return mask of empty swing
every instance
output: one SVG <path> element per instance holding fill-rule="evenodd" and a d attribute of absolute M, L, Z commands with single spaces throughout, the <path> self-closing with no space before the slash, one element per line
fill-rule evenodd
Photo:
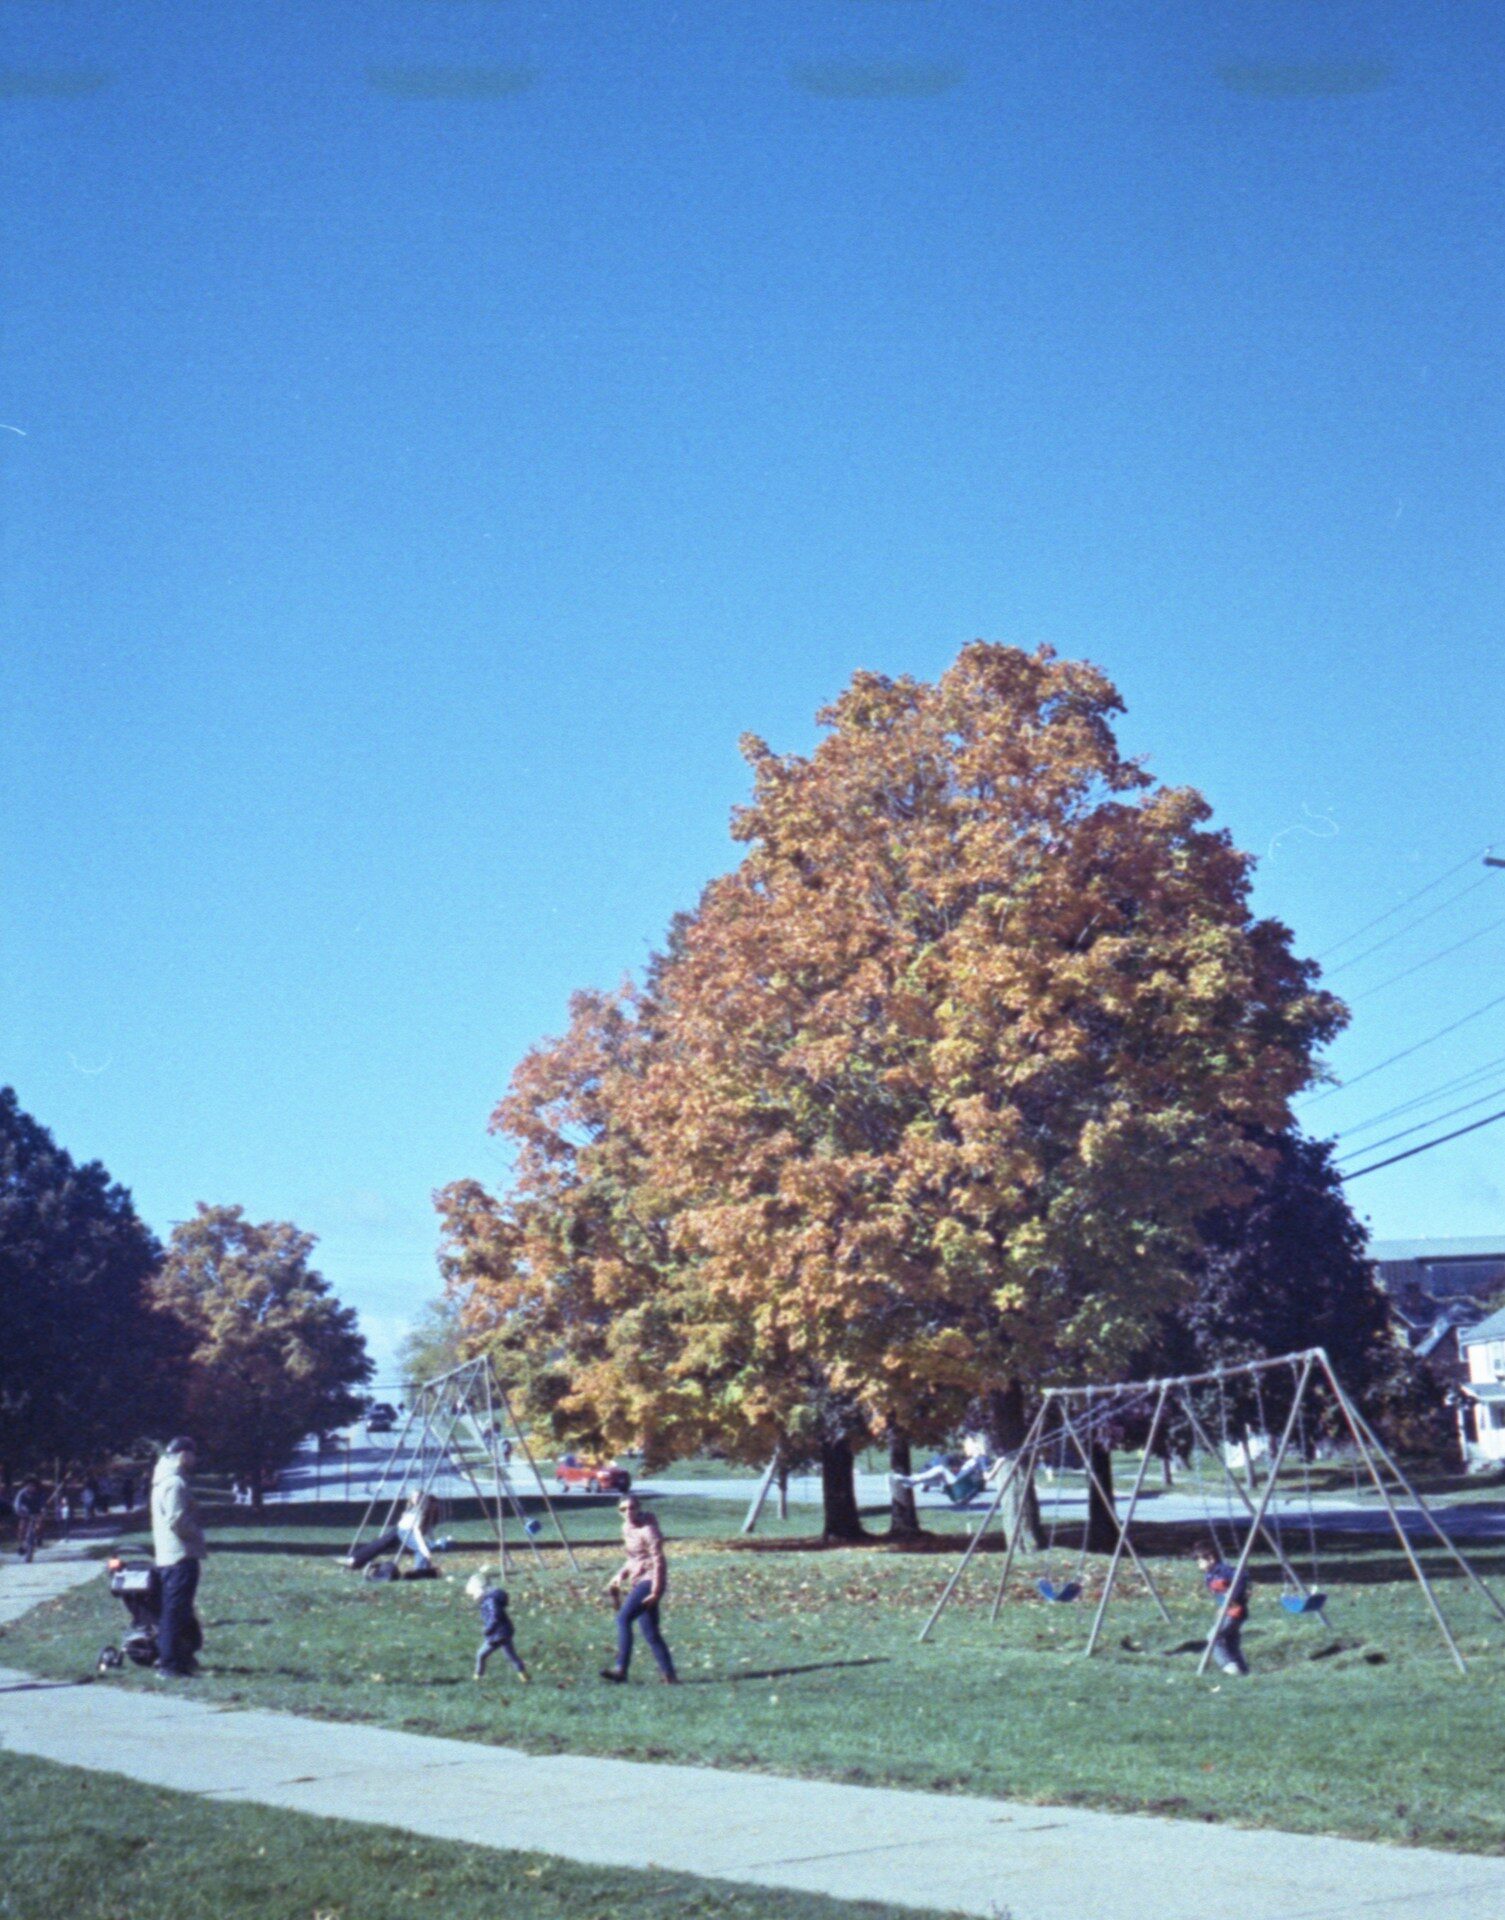
<path fill-rule="evenodd" d="M 1210 1445 L 1216 1444 L 1215 1456 L 1220 1472 L 1223 1503 L 1223 1529 L 1221 1533 L 1213 1497 L 1202 1471 L 1200 1453 L 1197 1453 L 1194 1476 L 1203 1512 L 1203 1520 L 1209 1540 L 1219 1561 L 1227 1560 L 1223 1544 L 1224 1532 L 1231 1542 L 1237 1539 L 1237 1524 L 1234 1510 L 1232 1471 L 1229 1461 L 1230 1443 L 1225 1381 L 1222 1370 L 1218 1369 L 1213 1376 L 1217 1398 L 1216 1439 L 1214 1444 L 1210 1435 L 1201 1435 Z M 1202 1432 L 1198 1425 L 1194 1430 L 1194 1439 Z"/>
<path fill-rule="evenodd" d="M 1082 1575 L 1085 1567 L 1087 1530 L 1084 1522 L 1081 1548 L 1074 1574 L 1061 1581 L 1048 1574 L 1036 1580 L 1036 1588 L 1042 1599 L 1054 1603 L 1072 1603 L 1080 1598 L 1083 1590 Z M 1059 1522 L 1059 1500 L 1056 1496 L 1064 1476 L 1067 1451 L 1067 1435 L 1064 1421 L 1058 1433 L 1058 1452 L 1051 1508 L 1051 1517 L 1046 1546 L 1047 1563 L 1054 1563 Z"/>
<path fill-rule="evenodd" d="M 1280 1597 L 1280 1605 L 1286 1613 L 1296 1616 L 1312 1614 L 1321 1616 L 1328 1597 L 1320 1588 L 1317 1539 L 1311 1483 L 1310 1458 L 1303 1396 L 1297 1407 L 1297 1444 L 1302 1464 L 1303 1495 L 1307 1524 L 1309 1557 L 1311 1569 L 1310 1590 L 1304 1593 L 1292 1582 L 1287 1582 L 1287 1589 Z"/>

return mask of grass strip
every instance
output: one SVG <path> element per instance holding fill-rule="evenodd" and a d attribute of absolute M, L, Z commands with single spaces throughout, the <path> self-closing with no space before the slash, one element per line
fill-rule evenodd
<path fill-rule="evenodd" d="M 0 1886 L 0 1916 L 14 1920 L 131 1920 L 148 1915 L 155 1920 L 311 1920 L 407 1920 L 424 1907 L 453 1920 L 575 1920 L 594 1915 L 620 1920 L 915 1920 L 915 1909 L 710 1881 L 682 1874 L 584 1866 L 543 1854 L 508 1852 L 245 1804 L 210 1804 L 191 1796 L 29 1757 L 0 1753 L 0 1804 L 5 1808 L 5 1871 Z"/>

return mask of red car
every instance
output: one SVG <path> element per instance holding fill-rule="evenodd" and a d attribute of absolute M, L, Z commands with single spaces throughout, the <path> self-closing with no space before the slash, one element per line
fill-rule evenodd
<path fill-rule="evenodd" d="M 630 1472 L 613 1462 L 589 1464 L 581 1463 L 567 1457 L 556 1464 L 555 1473 L 556 1483 L 560 1491 L 574 1489 L 587 1492 L 624 1494 L 629 1490 L 632 1484 Z"/>

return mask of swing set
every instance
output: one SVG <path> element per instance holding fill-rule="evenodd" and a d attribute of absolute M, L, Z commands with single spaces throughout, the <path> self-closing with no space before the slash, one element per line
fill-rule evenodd
<path fill-rule="evenodd" d="M 1233 1575 L 1203 1649 L 1197 1672 L 1205 1672 L 1256 1545 L 1263 1542 L 1283 1574 L 1282 1609 L 1292 1616 L 1317 1616 L 1326 1625 L 1328 1597 L 1321 1584 L 1309 1417 L 1322 1410 L 1349 1435 L 1354 1449 L 1356 1484 L 1361 1469 L 1377 1494 L 1409 1568 L 1459 1673 L 1468 1667 L 1396 1503 L 1399 1496 L 1497 1617 L 1505 1622 L 1505 1607 L 1460 1551 L 1341 1385 L 1322 1347 L 1189 1375 L 1119 1385 L 1048 1387 L 1024 1439 L 996 1484 L 993 1500 L 919 1634 L 927 1641 L 1012 1489 L 1021 1515 L 1044 1470 L 1050 1477 L 1049 1525 L 1045 1543 L 1046 1575 L 1034 1583 L 1040 1599 L 1058 1606 L 1085 1598 L 1089 1531 L 1084 1519 L 1076 1565 L 1062 1577 L 1057 1547 L 1063 1481 L 1068 1472 L 1083 1474 L 1086 1504 L 1111 1517 L 1114 1539 L 1085 1647 L 1090 1656 L 1100 1644 L 1107 1609 L 1127 1557 L 1167 1626 L 1174 1622 L 1132 1536 L 1150 1463 L 1178 1419 L 1197 1456 L 1211 1457 L 1220 1480 L 1222 1519 L 1198 1474 L 1204 1522 L 1219 1557 L 1233 1565 Z M 1230 1465 L 1229 1398 L 1234 1392 L 1255 1405 L 1257 1426 L 1269 1449 L 1256 1487 L 1246 1487 Z M 1093 1461 L 1130 1424 L 1145 1421 L 1145 1439 L 1122 1518 Z M 1291 1505 L 1280 1486 L 1281 1472 L 1293 1452 L 1299 1464 L 1299 1511 L 1304 1515 L 1309 1579 L 1299 1572 L 1282 1542 Z M 997 1622 L 1024 1529 L 1016 1524 L 1010 1530 L 989 1620 Z M 1290 1401 L 1276 1439 L 1266 1421 L 1265 1392 L 1274 1378 L 1286 1386 Z M 1244 1459 L 1252 1474 L 1252 1448 L 1245 1433 Z"/>
<path fill-rule="evenodd" d="M 481 1356 L 413 1388 L 406 1420 L 394 1441 L 349 1550 L 354 1555 L 390 1487 L 385 1518 L 375 1530 L 379 1535 L 392 1529 L 398 1514 L 411 1492 L 425 1497 L 436 1490 L 443 1474 L 468 1484 L 495 1536 L 502 1577 L 508 1573 L 508 1518 L 514 1519 L 538 1569 L 548 1570 L 538 1541 L 543 1522 L 526 1511 L 509 1469 L 511 1453 L 520 1452 L 572 1571 L 580 1573 L 579 1565 L 491 1359 Z"/>

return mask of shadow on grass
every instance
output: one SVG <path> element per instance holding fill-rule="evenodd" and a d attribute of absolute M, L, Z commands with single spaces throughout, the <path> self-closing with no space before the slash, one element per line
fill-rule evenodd
<path fill-rule="evenodd" d="M 323 1558 L 337 1564 L 342 1550 L 336 1542 L 296 1542 L 281 1540 L 237 1540 L 225 1541 L 217 1537 L 210 1537 L 210 1559 L 249 1556 L 268 1556 L 294 1559 Z"/>
<path fill-rule="evenodd" d="M 714 1676 L 691 1677 L 682 1684 L 735 1684 L 784 1678 L 824 1671 L 867 1667 L 890 1663 L 889 1656 L 870 1656 L 767 1668 L 726 1675 L 719 1680 Z"/>

